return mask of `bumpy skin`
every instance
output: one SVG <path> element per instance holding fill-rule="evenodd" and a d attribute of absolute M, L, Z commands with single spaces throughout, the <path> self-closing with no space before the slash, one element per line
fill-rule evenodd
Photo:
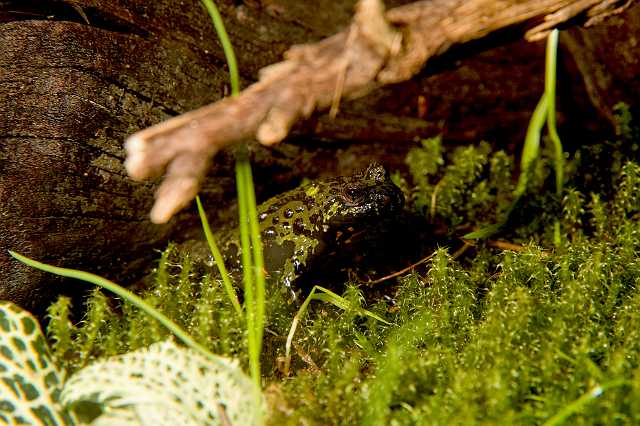
<path fill-rule="evenodd" d="M 325 263 L 326 258 L 340 252 L 362 234 L 382 221 L 399 213 L 404 203 L 403 193 L 390 179 L 384 167 L 372 163 L 362 174 L 317 181 L 271 198 L 258 207 L 259 222 L 264 251 L 265 265 L 269 280 L 279 282 L 292 289 L 296 280 L 316 265 Z M 233 272 L 241 272 L 241 258 L 238 229 L 218 237 L 227 267 Z"/>

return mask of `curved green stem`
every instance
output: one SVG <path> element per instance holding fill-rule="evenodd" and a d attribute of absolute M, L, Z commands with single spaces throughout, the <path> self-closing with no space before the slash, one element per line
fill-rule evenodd
<path fill-rule="evenodd" d="M 265 289 L 264 264 L 257 215 L 257 211 L 251 169 L 246 144 L 241 144 L 236 151 L 238 158 L 236 162 L 236 181 L 238 192 L 238 199 L 244 282 L 246 320 L 248 331 L 248 344 L 251 374 L 257 386 L 260 387 L 260 356 L 264 324 L 265 308 Z M 231 95 L 236 96 L 239 92 L 239 80 L 238 69 L 234 52 L 221 17 L 217 8 L 212 0 L 201 0 L 211 17 L 218 36 L 222 45 L 229 68 L 231 85 Z"/>
<path fill-rule="evenodd" d="M 629 380 L 623 379 L 618 379 L 606 383 L 602 385 L 598 385 L 594 387 L 577 399 L 566 406 L 559 412 L 545 422 L 543 426 L 556 426 L 565 422 L 569 417 L 583 409 L 588 404 L 603 394 L 607 390 L 613 388 L 632 384 Z"/>
<path fill-rule="evenodd" d="M 197 342 L 185 331 L 178 325 L 166 316 L 148 304 L 138 296 L 126 289 L 111 281 L 97 275 L 88 272 L 67 268 L 58 267 L 46 264 L 32 259 L 10 250 L 9 254 L 16 259 L 27 265 L 40 270 L 64 277 L 72 278 L 91 283 L 110 291 L 119 296 L 123 299 L 142 310 L 150 316 L 157 320 L 187 346 L 201 353 L 210 359 L 217 361 L 218 359 L 202 345 Z"/>
<path fill-rule="evenodd" d="M 196 200 L 198 211 L 205 236 L 210 250 L 213 256 L 221 276 L 225 290 L 234 308 L 241 318 L 243 314 L 242 307 L 241 307 L 236 293 L 232 284 L 221 253 L 216 243 L 199 196 L 196 196 Z"/>
<path fill-rule="evenodd" d="M 554 29 L 550 34 L 547 40 L 545 83 L 545 92 L 547 99 L 547 126 L 550 138 L 554 145 L 556 181 L 556 193 L 561 196 L 563 190 L 564 154 L 561 142 L 556 126 L 556 110 L 555 106 L 556 80 L 557 53 L 558 39 L 558 30 Z"/>
<path fill-rule="evenodd" d="M 212 0 L 201 0 L 211 18 L 224 52 L 229 69 L 231 89 L 232 95 L 237 95 L 239 92 L 239 74 L 235 54 L 222 20 L 221 16 L 215 4 Z"/>

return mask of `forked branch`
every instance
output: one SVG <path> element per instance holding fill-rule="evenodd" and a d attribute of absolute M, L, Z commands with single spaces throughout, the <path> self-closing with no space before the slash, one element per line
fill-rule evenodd
<path fill-rule="evenodd" d="M 446 51 L 454 44 L 460 44 L 484 37 L 494 31 L 517 24 L 528 24 L 531 28 L 524 34 L 528 40 L 542 39 L 555 26 L 578 15 L 584 15 L 591 24 L 612 13 L 618 13 L 631 4 L 632 0 L 624 2 L 613 0 L 437 0 L 419 1 L 385 12 L 380 0 L 360 0 L 353 21 L 347 29 L 317 43 L 294 46 L 286 52 L 284 61 L 265 68 L 261 71 L 260 80 L 235 97 L 225 99 L 166 121 L 132 135 L 126 142 L 127 158 L 125 165 L 131 177 L 138 180 L 167 173 L 157 193 L 151 216 L 153 223 L 164 223 L 196 195 L 200 181 L 205 174 L 211 158 L 226 145 L 253 138 L 266 145 L 274 144 L 285 138 L 293 124 L 317 111 L 331 108 L 332 115 L 337 113 L 340 99 L 351 99 L 362 96 L 380 86 L 409 79 L 422 69 L 427 60 Z"/>

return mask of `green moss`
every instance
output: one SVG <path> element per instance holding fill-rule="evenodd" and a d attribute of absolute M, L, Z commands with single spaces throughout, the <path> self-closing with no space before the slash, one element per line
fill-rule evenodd
<path fill-rule="evenodd" d="M 509 184 L 510 178 L 505 181 L 500 178 L 510 174 L 511 165 L 508 157 L 503 152 L 490 161 L 489 154 L 491 149 L 488 143 L 482 142 L 477 146 L 460 147 L 455 149 L 448 160 L 444 161 L 442 142 L 439 137 L 421 141 L 421 146 L 410 150 L 407 156 L 407 162 L 414 185 L 409 202 L 416 212 L 429 215 L 433 220 L 443 220 L 448 226 L 455 227 L 465 220 L 461 212 L 479 216 L 487 213 L 481 209 L 494 201 L 493 193 L 498 193 L 502 196 Z M 496 175 L 489 179 L 480 179 L 490 171 Z M 445 164 L 444 172 L 439 166 Z"/>
<path fill-rule="evenodd" d="M 284 378 L 278 367 L 291 321 L 298 307 L 282 289 L 269 288 L 263 360 L 263 382 L 270 386 L 270 424 L 353 424 L 541 424 L 560 413 L 574 424 L 636 424 L 640 422 L 640 294 L 638 284 L 640 280 L 640 165 L 625 160 L 633 157 L 633 149 L 617 151 L 605 174 L 589 168 L 590 182 L 609 182 L 606 189 L 585 186 L 583 150 L 570 157 L 566 165 L 567 189 L 559 200 L 550 177 L 548 152 L 535 165 L 527 193 L 513 218 L 497 237 L 520 247 L 517 251 L 500 250 L 482 242 L 455 260 L 445 247 L 437 250 L 425 274 L 413 272 L 399 279 L 397 286 L 365 307 L 364 288 L 348 284 L 343 295 L 353 306 L 363 306 L 391 322 L 391 326 L 321 303 L 312 303 L 294 338 L 292 376 Z M 495 222 L 511 204 L 514 185 L 515 160 L 503 151 L 492 152 L 489 144 L 454 149 L 446 154 L 439 139 L 430 139 L 413 150 L 407 158 L 411 177 L 394 177 L 410 195 L 408 209 L 445 228 L 454 237 L 458 228 L 472 228 Z M 247 368 L 245 329 L 215 276 L 199 274 L 188 257 L 170 247 L 163 255 L 143 297 L 181 325 L 214 353 L 235 357 Z M 90 297 L 86 318 L 75 324 L 69 320 L 69 301 L 63 298 L 51 308 L 49 332 L 56 360 L 71 371 L 96 358 L 132 350 L 167 337 L 164 329 L 134 308 L 117 303 L 97 291 Z M 607 146 L 627 146 L 637 133 L 623 109 L 618 141 Z M 562 227 L 560 245 L 553 243 L 553 224 L 558 218 Z"/>

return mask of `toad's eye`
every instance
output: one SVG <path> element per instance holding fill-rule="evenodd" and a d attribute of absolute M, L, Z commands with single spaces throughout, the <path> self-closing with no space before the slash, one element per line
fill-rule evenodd
<path fill-rule="evenodd" d="M 346 186 L 342 192 L 342 196 L 346 205 L 349 206 L 354 206 L 359 204 L 362 200 L 362 194 L 358 187 L 354 186 Z"/>

